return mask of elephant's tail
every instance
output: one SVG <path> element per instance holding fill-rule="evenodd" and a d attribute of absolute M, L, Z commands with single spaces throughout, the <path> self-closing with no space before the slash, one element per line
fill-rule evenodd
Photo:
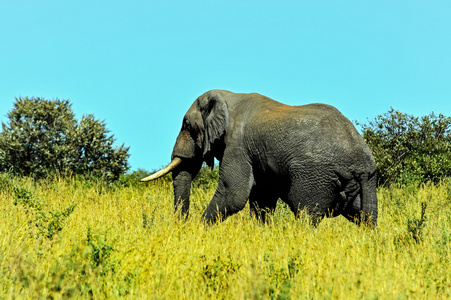
<path fill-rule="evenodd" d="M 378 203 L 376 190 L 377 180 L 377 176 L 375 171 L 372 175 L 367 173 L 363 175 L 360 179 L 360 188 L 361 206 L 361 210 L 364 214 L 365 221 L 369 217 L 372 224 L 377 225 L 378 210 Z"/>

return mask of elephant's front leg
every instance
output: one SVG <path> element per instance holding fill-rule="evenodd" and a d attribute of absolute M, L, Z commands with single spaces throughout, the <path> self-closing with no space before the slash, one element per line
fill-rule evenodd
<path fill-rule="evenodd" d="M 212 200 L 208 206 L 201 219 L 211 224 L 219 220 L 223 220 L 227 217 L 238 212 L 243 209 L 249 197 L 253 181 L 252 168 L 249 162 L 243 161 L 239 162 L 235 159 L 228 164 L 225 158 L 222 163 L 219 171 L 220 175 L 217 189 Z"/>

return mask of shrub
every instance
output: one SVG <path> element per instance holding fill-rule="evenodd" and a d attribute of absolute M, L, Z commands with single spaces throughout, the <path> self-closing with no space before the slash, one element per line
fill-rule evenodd
<path fill-rule="evenodd" d="M 418 243 L 423 240 L 423 229 L 425 226 L 427 220 L 426 213 L 427 203 L 425 202 L 421 202 L 421 211 L 420 218 L 416 218 L 410 219 L 407 220 L 407 230 L 416 243 Z"/>
<path fill-rule="evenodd" d="M 25 210 L 28 217 L 28 223 L 31 236 L 37 238 L 43 237 L 50 240 L 63 229 L 66 220 L 76 207 L 76 202 L 69 205 L 65 210 L 56 212 L 48 211 L 44 210 L 45 206 L 40 200 L 35 198 L 27 189 L 16 187 L 15 190 L 14 201 L 14 205 L 21 204 Z"/>
<path fill-rule="evenodd" d="M 218 179 L 219 179 L 219 169 L 220 168 L 216 167 L 211 168 L 205 165 L 200 169 L 200 170 L 196 177 L 194 179 L 192 183 L 194 188 L 202 187 L 204 190 L 212 187 L 216 187 Z"/>
<path fill-rule="evenodd" d="M 113 147 L 115 139 L 109 132 L 104 121 L 97 120 L 91 115 L 85 115 L 79 122 L 75 119 L 69 100 L 47 100 L 40 98 L 27 98 L 16 98 L 13 110 L 6 114 L 9 120 L 7 124 L 2 123 L 2 131 L 0 135 L 0 171 L 10 171 L 16 174 L 30 176 L 37 178 L 43 178 L 55 175 L 81 174 L 103 178 L 107 180 L 115 180 L 128 169 L 128 148 L 123 145 L 119 147 Z"/>
<path fill-rule="evenodd" d="M 437 115 L 433 113 L 419 118 L 398 111 L 391 108 L 388 113 L 379 116 L 363 125 L 363 136 L 373 153 L 378 167 L 378 185 L 389 185 L 393 183 L 404 184 L 415 182 L 419 183 L 431 181 L 437 184 L 442 178 L 451 176 L 451 118 L 441 114 Z"/>
<path fill-rule="evenodd" d="M 93 235 L 91 227 L 89 225 L 87 235 L 87 245 L 90 247 L 88 252 L 90 260 L 91 267 L 94 269 L 101 267 L 102 268 L 101 273 L 103 275 L 107 274 L 110 271 L 114 272 L 114 268 L 117 262 L 111 262 L 111 255 L 114 251 L 114 247 L 109 243 L 106 237 L 106 233 L 98 235 Z"/>

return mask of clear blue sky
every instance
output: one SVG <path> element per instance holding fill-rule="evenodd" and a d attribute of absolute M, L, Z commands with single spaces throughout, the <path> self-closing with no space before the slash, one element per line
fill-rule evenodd
<path fill-rule="evenodd" d="M 0 0 L 0 122 L 7 122 L 6 114 L 12 107 L 15 97 L 21 96 L 70 99 L 77 117 L 90 113 L 99 119 L 104 119 L 119 143 L 130 146 L 130 162 L 132 169 L 156 169 L 168 163 L 183 116 L 196 97 L 211 89 L 224 89 L 236 92 L 257 92 L 291 105 L 321 102 L 334 105 L 350 119 L 362 122 L 388 111 L 390 107 L 415 115 L 424 115 L 434 111 L 451 117 L 451 0 L 367 1 L 358 0 L 320 1 L 211 0 L 193 1 L 91 1 Z"/>

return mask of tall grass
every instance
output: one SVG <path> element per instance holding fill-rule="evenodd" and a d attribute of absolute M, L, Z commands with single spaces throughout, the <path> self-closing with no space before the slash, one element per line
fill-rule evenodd
<path fill-rule="evenodd" d="M 0 180 L 0 299 L 83 298 L 228 299 L 290 299 L 307 298 L 370 299 L 451 298 L 451 182 L 443 182 L 437 185 L 411 186 L 379 190 L 379 227 L 375 230 L 354 225 L 341 217 L 325 220 L 314 230 L 305 215 L 298 219 L 281 202 L 270 223 L 264 226 L 250 217 L 248 208 L 222 223 L 207 227 L 200 222 L 200 216 L 214 193 L 214 185 L 193 187 L 190 217 L 187 221 L 179 221 L 173 214 L 172 184 L 166 180 L 159 180 L 146 185 L 115 188 L 78 180 L 58 180 L 37 183 L 30 180 L 1 175 Z M 55 218 L 62 228 L 51 235 L 43 234 L 41 228 L 48 228 Z M 21 201 L 20 191 L 28 191 L 29 201 Z M 41 203 L 40 210 L 33 209 L 30 203 Z"/>

